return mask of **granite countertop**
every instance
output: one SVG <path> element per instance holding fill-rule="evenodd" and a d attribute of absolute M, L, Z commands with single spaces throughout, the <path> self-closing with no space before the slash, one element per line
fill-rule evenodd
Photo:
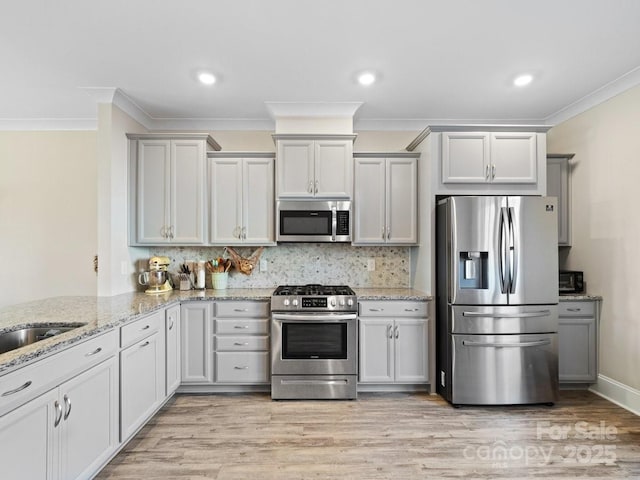
<path fill-rule="evenodd" d="M 563 294 L 559 295 L 559 302 L 566 301 L 602 301 L 604 297 L 597 295 L 588 294 Z"/>
<path fill-rule="evenodd" d="M 122 325 L 154 311 L 185 301 L 204 300 L 256 300 L 269 301 L 274 288 L 251 288 L 247 289 L 173 291 L 157 295 L 149 295 L 139 292 L 126 293 L 110 297 L 93 297 L 87 296 L 65 297 L 57 297 L 0 308 L 0 333 L 28 326 L 63 326 L 71 324 L 85 324 L 70 331 L 0 355 L 0 376 L 30 362 L 47 356 L 74 344 Z M 432 298 L 422 292 L 408 288 L 383 289 L 377 288 L 354 288 L 360 300 L 403 300 L 426 301 Z"/>

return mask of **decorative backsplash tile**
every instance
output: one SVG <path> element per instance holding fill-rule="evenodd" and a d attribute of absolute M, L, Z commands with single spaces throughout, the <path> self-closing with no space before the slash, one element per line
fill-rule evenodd
<path fill-rule="evenodd" d="M 407 288 L 410 284 L 410 247 L 355 247 L 348 244 L 282 244 L 272 247 L 265 247 L 260 259 L 267 261 L 267 272 L 260 271 L 259 264 L 249 277 L 232 269 L 228 283 L 228 288 L 266 288 L 287 284 L 291 285 L 312 283 L 327 284 L 345 284 L 352 287 L 369 288 Z M 224 251 L 224 247 L 156 247 L 151 249 L 151 255 L 167 256 L 171 259 L 170 272 L 177 273 L 182 263 L 211 259 L 219 257 L 230 257 Z M 233 247 L 243 257 L 248 257 L 257 247 Z M 375 259 L 375 271 L 367 271 L 368 259 Z"/>

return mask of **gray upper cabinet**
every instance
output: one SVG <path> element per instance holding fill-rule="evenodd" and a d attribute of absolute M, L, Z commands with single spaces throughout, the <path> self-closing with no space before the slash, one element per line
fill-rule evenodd
<path fill-rule="evenodd" d="M 171 135 L 159 134 L 133 135 L 127 134 L 130 141 L 130 162 L 129 166 L 130 178 L 130 245 L 160 245 L 164 244 L 185 245 L 201 245 L 205 243 L 206 179 L 205 161 L 207 148 L 220 149 L 219 145 L 208 135 L 196 134 Z"/>
<path fill-rule="evenodd" d="M 417 159 L 415 154 L 363 154 L 355 154 L 354 229 L 353 243 L 357 245 L 370 244 L 415 244 L 417 240 Z"/>
<path fill-rule="evenodd" d="M 321 135 L 317 136 L 299 135 L 274 135 L 277 145 L 276 168 L 276 190 L 278 199 L 342 198 L 347 199 L 352 198 L 353 142 L 355 135 Z"/>
<path fill-rule="evenodd" d="M 547 196 L 552 196 L 557 197 L 558 237 L 558 242 L 559 246 L 570 246 L 572 241 L 571 236 L 571 189 L 570 160 L 575 154 L 547 154 Z"/>

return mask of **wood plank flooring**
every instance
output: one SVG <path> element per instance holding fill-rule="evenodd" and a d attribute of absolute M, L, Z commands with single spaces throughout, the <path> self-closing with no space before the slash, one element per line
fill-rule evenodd
<path fill-rule="evenodd" d="M 115 459 L 99 474 L 98 479 L 339 479 L 506 478 L 640 478 L 640 418 L 587 391 L 563 391 L 556 406 L 471 407 L 453 408 L 438 396 L 423 394 L 360 394 L 358 401 L 272 401 L 267 394 L 217 395 L 178 395 L 158 413 Z"/>

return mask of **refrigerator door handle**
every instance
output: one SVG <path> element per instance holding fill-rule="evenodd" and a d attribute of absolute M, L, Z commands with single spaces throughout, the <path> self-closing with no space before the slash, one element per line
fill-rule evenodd
<path fill-rule="evenodd" d="M 528 318 L 545 317 L 551 314 L 550 310 L 542 310 L 538 311 L 514 313 L 487 313 L 471 311 L 466 311 L 462 313 L 462 317 L 471 317 L 502 318 Z"/>
<path fill-rule="evenodd" d="M 480 342 L 464 340 L 462 342 L 462 346 L 477 347 L 508 347 L 515 348 L 532 347 L 548 345 L 552 342 L 550 339 L 536 341 L 516 343 L 507 343 L 485 342 Z"/>
<path fill-rule="evenodd" d="M 515 294 L 518 265 L 518 256 L 519 244 L 514 221 L 515 215 L 515 211 L 513 207 L 509 207 L 508 222 L 509 220 L 509 237 L 510 235 L 509 244 L 509 268 L 510 266 L 509 275 L 510 278 L 509 283 L 509 293 Z"/>
<path fill-rule="evenodd" d="M 508 284 L 506 276 L 508 271 L 510 270 L 509 263 L 509 258 L 507 250 L 507 237 L 508 239 L 507 229 L 509 221 L 506 207 L 501 207 L 500 211 L 499 232 L 499 265 L 500 283 L 501 293 L 505 294 L 508 293 Z"/>

